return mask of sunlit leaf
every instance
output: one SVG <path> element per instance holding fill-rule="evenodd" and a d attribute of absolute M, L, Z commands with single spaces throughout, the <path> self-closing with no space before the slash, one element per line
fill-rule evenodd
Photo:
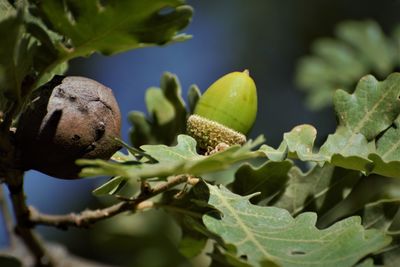
<path fill-rule="evenodd" d="M 196 142 L 192 137 L 185 135 L 178 135 L 178 145 L 171 147 L 163 145 L 146 145 L 141 147 L 147 154 L 159 162 L 157 163 L 145 163 L 141 164 L 126 162 L 117 163 L 115 162 L 109 162 L 102 160 L 88 160 L 82 159 L 77 161 L 78 164 L 85 166 L 80 174 L 83 176 L 98 176 L 103 175 L 120 176 L 133 179 L 146 179 L 156 177 L 164 177 L 172 175 L 185 174 L 199 175 L 212 172 L 223 170 L 238 162 L 259 156 L 258 152 L 251 150 L 256 146 L 263 142 L 263 136 L 253 141 L 251 140 L 242 146 L 236 145 L 232 146 L 225 150 L 208 156 L 199 155 L 196 151 Z"/>
<path fill-rule="evenodd" d="M 400 73 L 395 73 L 388 76 L 386 80 L 380 82 L 370 75 L 366 76 L 360 80 L 354 93 L 350 94 L 342 90 L 335 91 L 335 109 L 340 122 L 334 134 L 330 134 L 319 150 L 313 146 L 316 135 L 316 129 L 309 125 L 299 125 L 284 135 L 283 141 L 278 149 L 274 149 L 266 145 L 262 146 L 259 151 L 272 160 L 280 161 L 286 158 L 297 158 L 304 161 L 314 161 L 321 165 L 328 163 L 344 168 L 361 171 L 365 174 L 375 173 L 391 177 L 400 177 L 400 136 L 398 132 L 397 120 L 400 112 Z M 397 127 L 389 127 L 395 123 Z"/>

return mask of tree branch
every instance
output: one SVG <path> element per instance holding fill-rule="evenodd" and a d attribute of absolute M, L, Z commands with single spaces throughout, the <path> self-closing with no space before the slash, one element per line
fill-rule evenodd
<path fill-rule="evenodd" d="M 43 225 L 54 226 L 62 229 L 66 229 L 69 227 L 87 227 L 97 222 L 127 211 L 135 211 L 141 203 L 159 194 L 168 190 L 173 187 L 188 181 L 189 177 L 188 175 L 181 175 L 179 176 L 171 177 L 168 181 L 157 185 L 153 188 L 146 187 L 146 190 L 142 190 L 138 197 L 132 199 L 128 199 L 119 203 L 103 209 L 93 210 L 86 210 L 77 214 L 73 213 L 62 215 L 50 215 L 41 213 L 32 207 L 29 208 L 29 222 L 34 225 L 40 224 Z"/>
<path fill-rule="evenodd" d="M 6 181 L 10 194 L 10 198 L 12 202 L 13 209 L 16 219 L 15 233 L 20 237 L 33 255 L 36 260 L 36 266 L 55 266 L 54 261 L 48 253 L 41 240 L 35 234 L 31 229 L 32 225 L 29 221 L 29 210 L 26 204 L 25 197 L 23 189 L 23 172 L 18 170 L 9 170 L 7 174 Z"/>
<path fill-rule="evenodd" d="M 16 237 L 13 230 L 14 226 L 12 215 L 10 212 L 4 193 L 4 189 L 2 185 L 0 183 L 0 206 L 1 212 L 3 215 L 4 224 L 7 232 L 8 238 L 8 240 L 10 247 L 14 247 L 16 242 Z"/>
<path fill-rule="evenodd" d="M 13 210 L 16 220 L 16 224 L 14 230 L 16 235 L 20 237 L 34 257 L 36 261 L 36 266 L 54 266 L 54 262 L 46 250 L 40 239 L 34 234 L 29 223 L 29 210 L 26 204 L 23 188 L 23 171 L 17 169 L 16 165 L 18 165 L 17 155 L 18 153 L 14 141 L 14 132 L 7 128 L 11 124 L 12 118 L 12 114 L 8 113 L 0 125 L 0 179 L 5 182 L 9 190 Z"/>

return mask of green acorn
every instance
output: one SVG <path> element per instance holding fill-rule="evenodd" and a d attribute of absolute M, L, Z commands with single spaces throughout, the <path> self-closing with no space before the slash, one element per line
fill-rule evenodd
<path fill-rule="evenodd" d="M 257 109 L 257 93 L 255 84 L 248 71 L 246 70 L 242 72 L 234 72 L 227 74 L 219 79 L 210 86 L 200 98 L 194 110 L 194 114 L 189 117 L 187 123 L 187 133 L 195 138 L 200 148 L 207 149 L 214 149 L 218 144 L 223 143 L 228 145 L 243 144 L 246 142 L 246 135 L 253 125 L 256 117 Z"/>

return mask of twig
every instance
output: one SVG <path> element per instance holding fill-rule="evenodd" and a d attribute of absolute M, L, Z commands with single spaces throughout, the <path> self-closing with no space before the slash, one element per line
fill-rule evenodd
<path fill-rule="evenodd" d="M 6 201 L 4 193 L 4 189 L 2 185 L 0 183 L 0 206 L 1 212 L 3 215 L 4 224 L 5 226 L 8 237 L 8 240 L 10 247 L 14 247 L 16 242 L 16 237 L 13 230 L 13 219 Z"/>
<path fill-rule="evenodd" d="M 190 178 L 186 175 L 181 175 L 170 178 L 167 182 L 159 184 L 154 187 L 141 192 L 139 196 L 133 199 L 127 199 L 127 200 L 103 209 L 93 210 L 87 210 L 77 214 L 73 213 L 62 215 L 50 215 L 41 213 L 32 207 L 30 207 L 29 218 L 29 222 L 34 225 L 40 224 L 43 225 L 54 226 L 62 229 L 66 229 L 69 227 L 87 227 L 94 223 L 114 216 L 127 211 L 135 211 L 140 203 L 149 199 L 176 186 L 185 182 Z"/>
<path fill-rule="evenodd" d="M 53 259 L 51 257 L 46 250 L 40 239 L 34 233 L 31 228 L 32 226 L 29 221 L 29 210 L 26 204 L 25 197 L 23 189 L 23 172 L 16 170 L 10 170 L 6 178 L 6 182 L 10 193 L 10 198 L 12 202 L 13 209 L 16 219 L 15 233 L 20 237 L 33 255 L 36 260 L 36 266 L 55 266 Z"/>
<path fill-rule="evenodd" d="M 26 204 L 23 188 L 23 171 L 16 169 L 17 155 L 18 154 L 14 143 L 14 132 L 7 128 L 11 125 L 13 113 L 16 109 L 16 104 L 14 104 L 12 109 L 6 116 L 0 126 L 0 179 L 5 182 L 9 190 L 14 214 L 16 219 L 15 232 L 25 244 L 36 260 L 36 266 L 54 266 L 53 261 L 40 240 L 33 232 L 29 223 L 29 210 Z"/>

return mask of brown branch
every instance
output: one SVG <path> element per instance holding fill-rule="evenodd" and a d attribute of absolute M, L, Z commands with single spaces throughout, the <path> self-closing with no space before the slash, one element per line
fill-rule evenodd
<path fill-rule="evenodd" d="M 19 236 L 32 254 L 36 261 L 36 266 L 54 266 L 53 261 L 39 238 L 34 234 L 29 223 L 29 210 L 26 204 L 23 188 L 23 171 L 16 169 L 17 155 L 18 153 L 14 141 L 14 131 L 9 130 L 8 127 L 11 123 L 12 119 L 12 114 L 8 113 L 6 117 L 0 126 L 0 179 L 5 182 L 9 190 L 13 210 L 16 220 L 16 224 L 14 229 L 17 236 Z"/>
<path fill-rule="evenodd" d="M 26 204 L 25 197 L 23 189 L 23 172 L 16 170 L 9 170 L 6 178 L 6 182 L 10 193 L 10 198 L 12 202 L 13 209 L 16 219 L 15 233 L 19 236 L 28 248 L 35 258 L 36 262 L 36 266 L 55 266 L 54 261 L 48 253 L 41 240 L 34 233 L 31 228 L 32 226 L 29 221 L 29 210 Z"/>
<path fill-rule="evenodd" d="M 16 242 L 16 237 L 13 230 L 14 228 L 14 224 L 13 219 L 8 206 L 4 193 L 4 189 L 0 183 L 0 206 L 1 212 L 3 215 L 4 224 L 5 226 L 8 237 L 8 241 L 10 245 L 10 247 L 14 247 Z"/>
<path fill-rule="evenodd" d="M 32 207 L 30 207 L 29 218 L 29 222 L 34 225 L 40 224 L 43 225 L 54 226 L 62 229 L 66 229 L 69 227 L 87 227 L 97 222 L 127 211 L 135 211 L 141 203 L 157 195 L 170 189 L 171 188 L 188 181 L 189 176 L 185 175 L 181 175 L 179 176 L 171 177 L 167 182 L 158 184 L 153 188 L 146 187 L 146 189 L 140 193 L 138 197 L 132 199 L 128 199 L 119 203 L 103 209 L 93 210 L 86 210 L 77 214 L 73 213 L 62 215 L 50 215 L 41 213 Z"/>

